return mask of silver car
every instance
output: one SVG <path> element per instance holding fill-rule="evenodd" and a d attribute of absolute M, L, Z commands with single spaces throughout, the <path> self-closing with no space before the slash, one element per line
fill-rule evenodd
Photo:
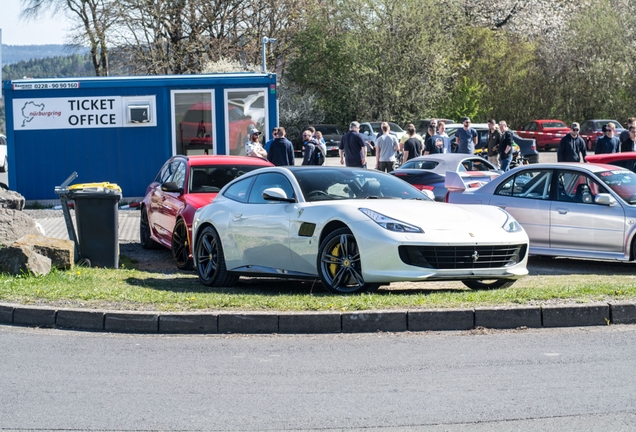
<path fill-rule="evenodd" d="M 554 163 L 527 165 L 513 170 L 476 189 L 467 189 L 462 186 L 462 181 L 454 172 L 446 175 L 446 185 L 451 191 L 447 197 L 447 202 L 469 204 L 490 204 L 504 209 L 516 218 L 526 231 L 530 239 L 530 254 L 538 255 L 619 260 L 634 260 L 636 221 L 636 174 L 626 169 L 610 165 L 587 163 Z"/>

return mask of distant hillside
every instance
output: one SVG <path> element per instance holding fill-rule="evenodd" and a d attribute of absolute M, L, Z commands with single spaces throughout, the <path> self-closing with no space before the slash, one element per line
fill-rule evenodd
<path fill-rule="evenodd" d="M 3 66 L 29 60 L 60 56 L 67 56 L 73 54 L 78 54 L 76 51 L 65 45 L 8 45 L 2 44 L 2 62 Z M 84 54 L 88 52 L 88 50 L 84 49 L 79 54 Z"/>
<path fill-rule="evenodd" d="M 2 68 L 2 76 L 3 80 L 12 80 L 26 78 L 76 77 L 90 76 L 94 76 L 95 72 L 92 63 L 88 54 L 77 55 L 57 56 L 39 59 L 33 59 L 26 61 L 21 61 L 14 64 L 6 65 Z"/>

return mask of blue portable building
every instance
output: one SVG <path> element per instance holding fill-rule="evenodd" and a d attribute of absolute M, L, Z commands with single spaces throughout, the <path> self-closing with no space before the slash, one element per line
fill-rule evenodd
<path fill-rule="evenodd" d="M 6 110 L 10 189 L 20 192 L 28 201 L 57 199 L 54 189 L 76 170 L 79 183 L 104 182 L 118 183 L 125 197 L 142 197 L 148 184 L 152 181 L 164 162 L 174 154 L 198 154 L 241 155 L 250 129 L 255 127 L 268 136 L 272 125 L 277 124 L 276 79 L 275 74 L 259 73 L 126 77 L 61 78 L 3 81 Z"/>

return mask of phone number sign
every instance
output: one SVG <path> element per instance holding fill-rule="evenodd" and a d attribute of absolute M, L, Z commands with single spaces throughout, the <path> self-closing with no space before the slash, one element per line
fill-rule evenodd
<path fill-rule="evenodd" d="M 80 82 L 39 82 L 34 82 L 32 83 L 16 83 L 12 84 L 13 90 L 29 90 L 52 89 L 76 89 L 80 88 Z"/>

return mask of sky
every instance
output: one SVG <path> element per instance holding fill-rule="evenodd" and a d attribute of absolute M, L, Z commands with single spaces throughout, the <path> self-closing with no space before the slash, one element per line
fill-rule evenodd
<path fill-rule="evenodd" d="M 48 12 L 39 17 L 37 21 L 20 19 L 21 4 L 20 0 L 1 0 L 0 13 L 0 29 L 2 29 L 2 43 L 6 45 L 34 45 L 57 44 L 64 44 L 67 30 L 70 26 L 65 17 L 61 13 L 54 17 Z"/>

